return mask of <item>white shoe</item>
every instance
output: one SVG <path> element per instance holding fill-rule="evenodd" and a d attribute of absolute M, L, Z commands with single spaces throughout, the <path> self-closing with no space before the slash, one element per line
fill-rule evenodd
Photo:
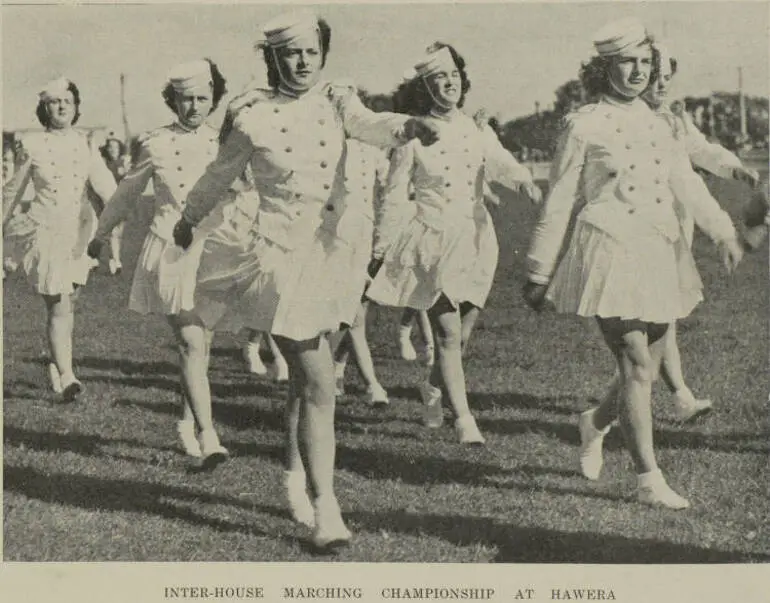
<path fill-rule="evenodd" d="M 375 384 L 367 388 L 367 400 L 370 405 L 388 405 L 389 401 L 388 392 L 378 383 Z"/>
<path fill-rule="evenodd" d="M 399 342 L 400 354 L 403 359 L 409 361 L 413 361 L 417 359 L 417 353 L 411 341 L 411 332 L 399 332 Z"/>
<path fill-rule="evenodd" d="M 600 431 L 594 425 L 593 419 L 597 409 L 593 408 L 581 414 L 579 420 L 579 428 L 581 441 L 580 452 L 580 465 L 582 474 L 587 478 L 591 480 L 598 480 L 603 464 L 603 456 L 602 449 L 604 436 L 611 430 L 609 426 Z"/>
<path fill-rule="evenodd" d="M 674 407 L 676 419 L 680 422 L 684 423 L 692 421 L 706 414 L 710 413 L 713 409 L 713 405 L 711 399 L 697 399 L 688 388 L 683 391 L 677 392 L 674 396 Z"/>
<path fill-rule="evenodd" d="M 249 372 L 258 375 L 265 375 L 268 370 L 262 360 L 259 352 L 260 348 L 259 343 L 247 342 L 243 348 L 243 355 L 248 367 Z"/>
<path fill-rule="evenodd" d="M 442 394 L 441 389 L 433 386 L 428 382 L 426 382 L 420 386 L 420 392 L 423 402 L 423 423 L 430 428 L 439 428 L 443 424 L 444 416 L 443 407 L 441 402 Z"/>
<path fill-rule="evenodd" d="M 121 272 L 122 268 L 122 263 L 115 259 L 109 259 L 109 270 L 111 275 L 116 275 Z M 98 266 L 98 260 L 96 260 L 97 264 Z"/>
<path fill-rule="evenodd" d="M 282 357 L 277 357 L 274 361 L 270 366 L 270 370 L 271 376 L 273 380 L 279 383 L 288 381 L 289 375 L 288 366 L 286 362 Z"/>
<path fill-rule="evenodd" d="M 331 550 L 347 545 L 352 537 L 352 535 L 344 523 L 337 500 L 332 496 L 316 499 L 314 507 L 315 527 L 312 537 L 313 544 L 317 549 L 326 550 Z"/>
<path fill-rule="evenodd" d="M 61 375 L 61 384 L 62 388 L 61 393 L 63 403 L 73 403 L 84 390 L 82 383 L 76 378 L 74 374 Z"/>
<path fill-rule="evenodd" d="M 295 522 L 302 524 L 312 529 L 315 525 L 315 512 L 313 506 L 307 493 L 307 488 L 306 475 L 304 471 L 284 471 L 284 490 L 291 514 Z"/>
<path fill-rule="evenodd" d="M 671 509 L 678 510 L 689 508 L 690 504 L 688 500 L 678 494 L 668 486 L 660 470 L 656 470 L 645 474 L 638 475 L 638 488 L 637 492 L 638 500 L 643 503 L 655 506 L 663 506 Z"/>
<path fill-rule="evenodd" d="M 459 418 L 455 421 L 455 428 L 461 444 L 480 446 L 485 444 L 485 439 L 478 428 L 474 417 L 470 414 L 469 414 Z"/>
<path fill-rule="evenodd" d="M 188 456 L 196 458 L 200 458 L 202 456 L 200 444 L 195 433 L 195 424 L 194 420 L 181 420 L 176 423 L 176 428 L 184 453 Z"/>
<path fill-rule="evenodd" d="M 201 468 L 205 470 L 209 470 L 226 461 L 229 455 L 229 451 L 221 445 L 218 435 L 214 429 L 202 430 L 198 438 L 202 457 L 201 464 Z"/>
<path fill-rule="evenodd" d="M 63 388 L 60 374 L 57 367 L 55 363 L 51 362 L 48 365 L 49 377 L 52 389 L 56 394 L 60 394 L 63 392 Z"/>

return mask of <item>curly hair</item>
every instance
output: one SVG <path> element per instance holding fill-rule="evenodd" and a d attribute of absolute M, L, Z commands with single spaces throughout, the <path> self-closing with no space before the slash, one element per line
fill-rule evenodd
<path fill-rule="evenodd" d="M 80 110 L 81 99 L 79 90 L 76 84 L 70 81 L 67 87 L 67 90 L 72 93 L 75 109 L 75 113 L 72 121 L 72 125 L 75 125 L 78 121 L 81 115 Z M 41 99 L 38 103 L 36 109 L 36 115 L 38 120 L 44 128 L 49 128 L 51 124 L 50 116 L 45 101 Z"/>
<path fill-rule="evenodd" d="M 415 116 L 423 116 L 428 114 L 433 107 L 435 102 L 423 77 L 415 77 L 399 85 L 393 95 L 394 110 L 399 113 L 403 113 Z M 433 52 L 444 48 L 448 49 L 460 73 L 461 81 L 461 95 L 457 107 L 462 108 L 465 102 L 465 98 L 471 87 L 471 83 L 466 71 L 466 64 L 464 59 L 451 45 L 440 42 L 436 42 L 430 47 Z"/>
<path fill-rule="evenodd" d="M 280 73 L 278 68 L 273 50 L 269 47 L 263 47 L 262 50 L 263 59 L 267 70 L 267 80 L 270 88 L 277 89 L 281 81 Z M 331 28 L 323 18 L 318 18 L 318 26 L 320 35 L 321 53 L 322 58 L 321 67 L 325 67 L 327 57 L 330 49 L 331 33 Z"/>
<path fill-rule="evenodd" d="M 578 77 L 585 92 L 587 103 L 595 102 L 602 96 L 611 90 L 609 78 L 609 69 L 612 63 L 613 57 L 599 55 L 591 58 L 589 62 L 581 64 Z M 653 64 L 649 82 L 653 82 L 658 76 L 659 70 L 656 69 L 654 55 L 655 51 L 653 45 Z M 649 36 L 638 45 L 640 46 L 653 44 L 653 38 Z"/>
<path fill-rule="evenodd" d="M 212 85 L 212 107 L 211 112 L 216 110 L 222 97 L 227 93 L 226 80 L 219 69 L 215 62 L 208 58 L 204 59 L 209 63 L 211 71 Z M 177 114 L 176 97 L 176 93 L 171 83 L 167 83 L 162 91 L 162 97 L 167 107 L 175 114 Z"/>
<path fill-rule="evenodd" d="M 110 142 L 113 141 L 117 142 L 119 147 L 119 156 L 123 156 L 126 154 L 127 150 L 125 143 L 118 139 L 113 137 L 107 139 L 103 145 L 99 149 L 100 153 L 105 160 L 110 158 L 107 152 L 107 150 Z"/>
<path fill-rule="evenodd" d="M 658 49 L 653 44 L 652 51 L 652 68 L 649 80 L 650 85 L 654 84 L 660 76 L 661 70 L 661 55 Z M 678 67 L 678 60 L 671 56 L 669 60 L 672 78 L 676 74 Z"/>

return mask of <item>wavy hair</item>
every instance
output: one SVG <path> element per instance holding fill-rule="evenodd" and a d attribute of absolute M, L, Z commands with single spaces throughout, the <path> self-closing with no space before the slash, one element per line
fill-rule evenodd
<path fill-rule="evenodd" d="M 67 87 L 67 90 L 72 93 L 75 109 L 75 113 L 72 121 L 72 125 L 75 125 L 78 121 L 81 115 L 80 110 L 81 99 L 79 90 L 76 84 L 70 81 Z M 50 127 L 51 121 L 46 105 L 46 101 L 40 99 L 36 108 L 36 115 L 38 120 L 46 129 Z"/>
<path fill-rule="evenodd" d="M 216 110 L 222 97 L 227 93 L 226 80 L 219 69 L 215 62 L 208 58 L 204 59 L 209 63 L 211 72 L 212 84 L 212 107 L 211 112 Z M 176 97 L 176 93 L 171 83 L 167 83 L 162 91 L 162 96 L 166 105 L 175 115 L 177 114 Z"/>
<path fill-rule="evenodd" d="M 270 88 L 277 89 L 281 81 L 280 72 L 278 68 L 273 50 L 269 47 L 265 46 L 262 50 L 263 59 L 267 70 L 267 80 Z M 322 58 L 321 67 L 325 66 L 327 57 L 330 49 L 331 33 L 331 28 L 323 18 L 318 18 L 318 25 L 320 36 L 321 54 Z"/>
<path fill-rule="evenodd" d="M 423 77 L 417 76 L 401 84 L 396 90 L 393 95 L 394 110 L 399 113 L 403 113 L 415 116 L 426 116 L 434 106 L 435 102 Z M 471 90 L 471 83 L 467 74 L 465 60 L 451 45 L 436 41 L 430 48 L 433 52 L 444 48 L 448 49 L 460 73 L 461 81 L 461 95 L 457 107 L 463 107 L 467 93 Z"/>

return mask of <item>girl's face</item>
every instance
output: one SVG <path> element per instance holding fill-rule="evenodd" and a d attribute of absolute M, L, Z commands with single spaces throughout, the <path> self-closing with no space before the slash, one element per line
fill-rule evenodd
<path fill-rule="evenodd" d="M 281 80 L 290 90 L 305 91 L 310 89 L 319 81 L 322 70 L 322 51 L 319 37 L 315 35 L 298 39 L 284 47 L 274 49 L 274 55 Z"/>
<path fill-rule="evenodd" d="M 652 51 L 649 43 L 627 50 L 623 54 L 612 57 L 609 69 L 609 77 L 611 85 L 615 92 L 626 98 L 636 98 L 644 92 L 648 85 L 652 64 Z"/>
<path fill-rule="evenodd" d="M 50 98 L 46 100 L 45 105 L 49 118 L 50 127 L 53 129 L 62 129 L 70 127 L 76 112 L 76 107 L 73 94 L 70 90 L 58 97 Z"/>
<path fill-rule="evenodd" d="M 441 109 L 450 109 L 457 106 L 462 96 L 462 79 L 459 69 L 456 68 L 450 71 L 445 70 L 434 73 L 428 76 L 424 79 L 434 103 Z"/>
<path fill-rule="evenodd" d="M 661 66 L 659 75 L 656 81 L 651 84 L 645 92 L 645 98 L 654 106 L 660 106 L 668 100 L 669 93 L 674 75 L 672 71 L 670 65 Z"/>
<path fill-rule="evenodd" d="M 208 92 L 198 91 L 192 92 L 176 92 L 175 94 L 177 113 L 179 120 L 185 126 L 192 129 L 196 129 L 202 124 L 212 111 L 213 103 L 213 93 L 210 89 Z"/>

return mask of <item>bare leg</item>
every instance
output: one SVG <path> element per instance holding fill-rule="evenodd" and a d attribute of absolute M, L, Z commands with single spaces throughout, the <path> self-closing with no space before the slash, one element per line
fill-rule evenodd
<path fill-rule="evenodd" d="M 666 343 L 661 370 L 661 376 L 674 396 L 674 405 L 677 418 L 683 422 L 692 420 L 711 411 L 713 404 L 709 399 L 697 399 L 687 385 L 683 374 L 681 356 L 678 345 L 676 323 L 672 323 L 666 335 Z"/>
<path fill-rule="evenodd" d="M 658 325 L 649 325 L 646 329 L 613 319 L 600 319 L 599 324 L 606 341 L 617 360 L 621 383 L 618 398 L 618 414 L 625 441 L 638 475 L 640 500 L 653 504 L 661 504 L 673 508 L 686 508 L 690 504 L 668 487 L 658 468 L 653 445 L 653 429 L 651 405 L 651 392 L 652 382 L 662 359 L 666 343 L 665 330 Z"/>
<path fill-rule="evenodd" d="M 417 314 L 416 310 L 409 308 L 405 308 L 402 313 L 400 321 L 399 334 L 399 346 L 401 355 L 403 359 L 410 361 L 416 360 L 417 356 L 416 351 L 411 341 L 412 322 Z"/>
<path fill-rule="evenodd" d="M 63 401 L 72 402 L 82 390 L 82 386 L 75 376 L 72 361 L 73 334 L 74 324 L 74 305 L 76 294 L 67 295 L 43 296 L 47 311 L 47 340 L 51 359 L 58 372 Z"/>
<path fill-rule="evenodd" d="M 330 346 L 324 336 L 300 342 L 276 336 L 275 340 L 283 355 L 292 358 L 289 362 L 290 371 L 301 371 L 303 387 L 299 420 L 299 440 L 307 452 L 310 483 L 316 497 L 314 543 L 320 547 L 349 541 L 350 535 L 342 520 L 333 487 L 335 452 L 336 447 L 334 425 L 335 398 L 334 393 L 334 370 Z"/>
<path fill-rule="evenodd" d="M 462 443 L 481 444 L 484 440 L 477 428 L 468 404 L 462 356 L 462 323 L 459 310 L 453 306 L 443 295 L 436 304 L 428 312 L 436 337 L 437 362 L 431 375 L 430 384 L 434 387 L 444 387 L 456 419 L 455 425 Z"/>
<path fill-rule="evenodd" d="M 167 317 L 178 344 L 183 391 L 189 409 L 185 409 L 183 421 L 192 414 L 200 432 L 200 452 L 203 457 L 204 467 L 211 468 L 225 460 L 228 453 L 221 445 L 213 424 L 211 396 L 208 375 L 210 348 L 212 334 L 204 328 L 200 320 L 194 315 L 188 312 L 184 312 L 179 315 L 171 315 Z M 195 452 L 194 447 L 189 447 L 188 452 Z M 182 430 L 183 426 L 178 426 L 182 438 Z M 187 443 L 183 442 L 187 448 Z"/>
<path fill-rule="evenodd" d="M 348 332 L 349 339 L 351 343 L 359 371 L 367 386 L 367 394 L 369 398 L 369 402 L 373 404 L 388 404 L 388 398 L 387 394 L 378 381 L 366 335 L 366 317 L 368 306 L 368 302 L 362 302 L 353 325 Z"/>

